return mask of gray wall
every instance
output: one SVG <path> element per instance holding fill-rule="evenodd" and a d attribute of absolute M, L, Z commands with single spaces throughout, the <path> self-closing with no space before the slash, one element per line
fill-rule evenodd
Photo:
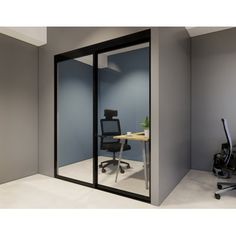
<path fill-rule="evenodd" d="M 62 166 L 70 164 L 90 158 L 92 158 L 93 148 L 92 144 L 93 138 L 93 70 L 92 66 L 83 63 L 76 60 L 69 60 L 58 63 L 58 121 L 58 166 Z"/>
<path fill-rule="evenodd" d="M 185 28 L 175 27 L 173 28 L 160 28 L 159 33 L 159 135 L 159 177 L 159 199 L 160 203 L 169 194 L 190 168 L 190 40 Z"/>
<path fill-rule="evenodd" d="M 128 52 L 116 54 L 108 57 L 108 64 L 118 67 L 118 70 L 114 70 L 109 68 L 100 69 L 99 78 L 99 118 L 104 118 L 104 109 L 113 109 L 118 110 L 118 117 L 120 120 L 122 133 L 131 132 L 139 132 L 143 130 L 140 124 L 146 116 L 149 116 L 149 47 Z M 131 146 L 131 150 L 124 152 L 123 156 L 126 159 L 142 161 L 142 146 L 136 141 L 128 141 Z M 99 154 L 109 156 L 109 153 L 104 151 Z"/>
<path fill-rule="evenodd" d="M 0 117 L 0 183 L 9 181 L 37 173 L 38 169 L 38 51 L 37 47 L 28 44 L 4 35 L 0 34 Z"/>
<path fill-rule="evenodd" d="M 146 28 L 125 27 L 119 28 L 111 27 L 103 27 L 105 28 L 95 27 L 49 27 L 47 33 L 48 44 L 39 48 L 39 173 L 50 176 L 54 176 L 54 55 L 64 52 L 107 40 L 143 30 Z"/>
<path fill-rule="evenodd" d="M 212 166 L 212 161 L 214 153 L 220 151 L 220 146 L 222 142 L 225 142 L 225 137 L 220 119 L 223 117 L 228 119 L 229 126 L 231 133 L 232 139 L 236 141 L 236 110 L 234 104 L 236 98 L 236 94 L 235 90 L 236 86 L 236 29 L 231 29 L 218 32 L 195 37 L 191 40 L 192 62 L 192 108 L 191 115 L 192 119 L 191 130 L 191 164 L 193 169 L 206 170 L 211 170 Z"/>

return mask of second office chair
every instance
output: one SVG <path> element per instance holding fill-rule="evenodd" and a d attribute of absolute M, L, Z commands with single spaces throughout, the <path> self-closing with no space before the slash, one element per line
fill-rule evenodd
<path fill-rule="evenodd" d="M 214 159 L 214 165 L 213 170 L 214 174 L 218 176 L 218 177 L 222 177 L 222 176 L 227 178 L 231 177 L 232 173 L 234 173 L 236 169 L 235 157 L 235 153 L 233 150 L 234 145 L 233 147 L 232 141 L 228 127 L 227 120 L 223 118 L 222 121 L 224 130 L 226 137 L 227 143 L 223 144 L 224 151 L 222 155 L 217 156 L 217 154 Z M 226 182 L 217 182 L 217 186 L 219 190 L 215 192 L 215 196 L 216 200 L 221 198 L 221 194 L 231 191 L 236 190 L 236 183 Z"/>

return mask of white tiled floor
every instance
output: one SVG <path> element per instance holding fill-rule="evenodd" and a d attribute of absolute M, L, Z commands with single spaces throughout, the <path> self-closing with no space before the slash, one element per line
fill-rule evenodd
<path fill-rule="evenodd" d="M 236 178 L 234 177 L 230 179 L 226 180 L 218 179 L 210 172 L 194 170 L 191 170 L 182 180 L 165 200 L 161 205 L 161 208 L 236 208 L 236 190 L 223 194 L 220 201 L 214 198 L 214 192 L 217 191 L 217 182 L 222 182 L 227 181 L 232 182 L 236 182 Z"/>
<path fill-rule="evenodd" d="M 149 204 L 123 197 L 101 191 L 86 187 L 38 174 L 4 184 L 0 185 L 0 208 L 156 208 Z M 159 208 L 236 208 L 236 191 L 231 192 L 224 195 L 221 200 L 216 200 L 213 193 L 217 190 L 216 186 L 217 178 L 209 172 L 191 170 L 176 187 Z"/>
<path fill-rule="evenodd" d="M 154 206 L 143 202 L 134 200 L 105 192 L 60 180 L 42 175 L 37 174 L 32 176 L 21 179 L 0 185 L 0 208 L 153 208 Z"/>

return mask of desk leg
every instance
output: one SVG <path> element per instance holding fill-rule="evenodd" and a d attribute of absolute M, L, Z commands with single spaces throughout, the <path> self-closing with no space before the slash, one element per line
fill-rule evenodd
<path fill-rule="evenodd" d="M 124 145 L 124 144 L 122 141 L 119 155 L 119 158 L 117 168 L 115 182 L 117 182 L 118 175 L 120 167 L 120 164 L 122 156 Z"/>
<path fill-rule="evenodd" d="M 144 141 L 142 142 L 143 148 L 143 155 L 144 169 L 145 184 L 145 188 L 148 189 L 148 185 L 147 172 L 147 164 L 146 149 L 146 142 Z"/>

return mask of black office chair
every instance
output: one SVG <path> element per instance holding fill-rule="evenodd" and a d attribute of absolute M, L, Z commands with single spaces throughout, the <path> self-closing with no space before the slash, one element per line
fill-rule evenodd
<path fill-rule="evenodd" d="M 120 123 L 119 119 L 113 119 L 114 115 L 116 117 L 118 113 L 116 110 L 104 110 L 104 114 L 105 118 L 100 120 L 101 128 L 102 135 L 98 136 L 101 138 L 100 147 L 101 150 L 105 150 L 113 153 L 113 159 L 111 160 L 104 161 L 100 163 L 99 168 L 102 168 L 102 173 L 106 173 L 106 167 L 110 165 L 118 165 L 118 160 L 116 160 L 116 153 L 121 151 L 120 150 L 121 146 L 120 140 L 114 139 L 113 140 L 113 136 L 120 135 L 121 135 L 121 132 Z M 126 140 L 123 151 L 131 150 L 131 146 L 129 146 Z M 127 168 L 130 168 L 130 164 L 126 162 L 122 161 L 120 163 L 126 165 Z M 124 169 L 120 164 L 120 172 L 124 174 Z"/>
<path fill-rule="evenodd" d="M 222 144 L 222 153 L 219 154 L 215 156 L 214 160 L 213 173 L 219 177 L 226 178 L 230 178 L 232 174 L 235 170 L 235 161 L 233 149 L 232 141 L 228 127 L 227 120 L 223 118 L 222 120 L 223 126 L 227 141 L 227 143 Z M 217 182 L 217 186 L 219 190 L 219 191 L 215 192 L 215 198 L 220 200 L 222 192 L 223 193 L 228 192 L 236 189 L 236 183 L 224 182 Z M 222 187 L 225 186 L 224 188 Z"/>

